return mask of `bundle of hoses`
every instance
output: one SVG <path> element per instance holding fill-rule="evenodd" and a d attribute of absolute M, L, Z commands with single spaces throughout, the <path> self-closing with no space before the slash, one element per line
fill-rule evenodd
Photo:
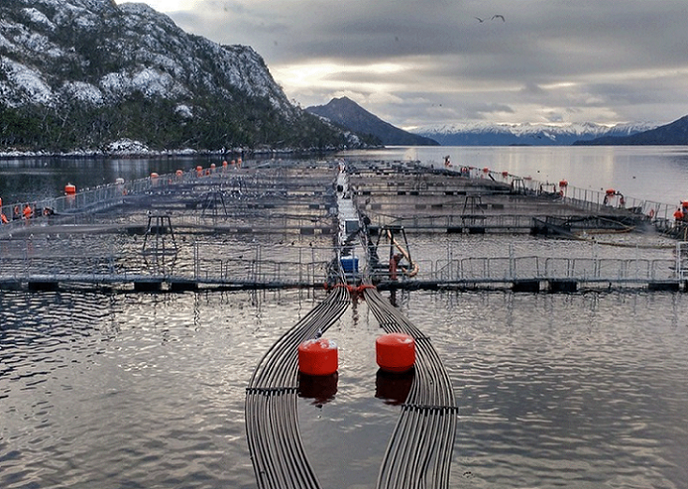
<path fill-rule="evenodd" d="M 373 288 L 364 289 L 366 302 L 383 329 L 388 333 L 397 332 L 407 334 L 416 340 L 416 358 L 414 380 L 382 462 L 377 483 L 377 489 L 448 488 L 451 462 L 458 410 L 450 379 L 437 353 L 428 338 Z"/>
<path fill-rule="evenodd" d="M 246 405 L 246 425 L 249 448 L 259 488 L 296 488 L 319 489 L 320 485 L 305 454 L 298 427 L 297 414 L 298 367 L 297 345 L 324 332 L 340 317 L 351 301 L 347 287 L 336 287 L 328 297 L 275 343 L 261 360 L 247 388 Z M 382 462 L 376 488 L 421 489 L 448 489 L 451 461 L 458 411 L 449 377 L 438 355 L 428 339 L 375 289 L 365 287 L 364 293 L 370 309 L 386 333 L 399 332 L 414 337 L 416 344 L 416 359 L 414 380 Z"/>
<path fill-rule="evenodd" d="M 257 481 L 258 487 L 279 489 L 292 488 L 321 488 L 306 456 L 298 427 L 297 408 L 298 374 L 298 345 L 325 332 L 343 313 L 350 303 L 350 296 L 346 287 L 336 287 L 323 302 L 318 305 L 274 344 L 262 358 L 251 379 L 247 390 L 245 408 L 247 439 Z"/>

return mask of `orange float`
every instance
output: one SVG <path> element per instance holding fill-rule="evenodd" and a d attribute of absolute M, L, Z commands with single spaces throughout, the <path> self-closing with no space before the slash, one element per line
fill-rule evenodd
<path fill-rule="evenodd" d="M 415 365 L 415 341 L 411 336 L 401 333 L 389 333 L 376 339 L 376 360 L 379 367 L 383 370 L 388 372 L 399 373 L 408 371 Z"/>
<path fill-rule="evenodd" d="M 65 194 L 70 195 L 72 195 L 76 194 L 76 186 L 70 183 L 69 183 L 64 187 Z"/>
<path fill-rule="evenodd" d="M 301 343 L 298 348 L 298 363 L 300 372 L 307 375 L 318 376 L 324 376 L 334 374 L 338 368 L 338 348 L 334 341 L 322 338 L 307 340 Z"/>

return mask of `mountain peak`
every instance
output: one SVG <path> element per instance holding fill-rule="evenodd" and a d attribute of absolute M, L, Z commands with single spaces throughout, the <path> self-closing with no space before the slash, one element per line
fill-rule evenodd
<path fill-rule="evenodd" d="M 327 119 L 333 123 L 357 133 L 371 135 L 379 139 L 383 145 L 398 145 L 402 146 L 411 145 L 415 146 L 428 145 L 439 145 L 435 140 L 407 132 L 388 123 L 371 113 L 346 96 L 338 98 L 333 98 L 325 106 L 313 106 L 305 109 L 309 112 Z"/>

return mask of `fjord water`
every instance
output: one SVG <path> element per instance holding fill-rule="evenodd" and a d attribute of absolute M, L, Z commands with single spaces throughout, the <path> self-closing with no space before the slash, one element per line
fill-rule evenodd
<path fill-rule="evenodd" d="M 0 291 L 0 488 L 256 488 L 244 427 L 245 386 L 261 357 L 276 340 L 325 297 L 322 290 L 300 290 L 141 294 L 67 290 L 54 292 Z M 685 488 L 688 475 L 685 452 L 688 440 L 688 294 L 634 289 L 563 294 L 517 294 L 506 291 L 465 291 L 384 293 L 432 340 L 450 374 L 460 408 L 451 475 L 451 488 Z M 304 446 L 323 488 L 371 489 L 401 407 L 386 395 L 375 364 L 374 341 L 381 331 L 365 302 L 356 301 L 326 335 L 340 345 L 340 365 L 336 396 L 325 404 L 305 397 L 299 400 L 299 420 Z M 619 187 L 626 195 L 670 203 L 684 198 L 688 168 L 686 148 L 397 148 L 366 154 L 372 159 L 416 159 L 438 166 L 449 153 L 454 163 L 537 177 L 537 171 L 554 181 L 563 178 L 580 187 Z M 128 179 L 212 162 L 207 158 L 98 161 L 68 163 L 53 160 L 0 162 L 0 180 L 4 202 L 12 201 L 6 179 L 25 182 L 22 192 L 59 194 L 67 178 L 79 178 L 80 187 L 104 183 L 101 168 Z M 607 167 L 597 169 L 591 162 L 605 159 L 594 151 L 616 153 Z M 496 249 L 507 249 L 510 236 L 490 236 Z M 418 248 L 430 248 L 434 237 L 421 236 Z M 549 254 L 557 242 L 547 241 Z"/>

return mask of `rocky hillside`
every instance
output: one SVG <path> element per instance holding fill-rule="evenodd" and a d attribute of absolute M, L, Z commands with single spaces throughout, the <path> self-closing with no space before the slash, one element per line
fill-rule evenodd
<path fill-rule="evenodd" d="M 63 151 L 83 150 L 106 150 L 115 142 L 127 139 L 139 141 L 151 149 L 216 149 L 233 147 L 320 148 L 356 144 L 356 137 L 348 139 L 342 131 L 292 105 L 270 74 L 262 58 L 251 47 L 219 45 L 204 38 L 185 33 L 168 17 L 143 4 L 115 4 L 113 0 L 1 0 L 0 5 L 0 149 Z"/>
<path fill-rule="evenodd" d="M 332 99 L 327 105 L 307 107 L 307 111 L 322 117 L 343 128 L 359 134 L 365 134 L 377 139 L 382 145 L 420 146 L 425 145 L 439 145 L 439 143 L 429 138 L 410 133 L 394 126 L 367 111 L 347 97 Z"/>

